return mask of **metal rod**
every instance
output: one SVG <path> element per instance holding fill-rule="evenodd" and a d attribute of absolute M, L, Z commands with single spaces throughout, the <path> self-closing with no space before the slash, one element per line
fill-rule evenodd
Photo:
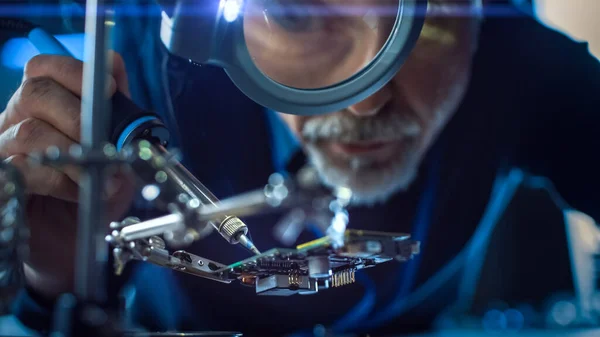
<path fill-rule="evenodd" d="M 165 147 L 157 143 L 152 143 L 147 140 L 137 140 L 135 145 L 143 155 L 133 160 L 130 165 L 144 183 L 157 182 L 156 169 L 165 175 L 160 182 L 160 192 L 154 200 L 161 207 L 170 210 L 172 202 L 185 209 L 192 208 L 195 203 L 217 207 L 219 201 L 213 193 L 197 179 L 182 165 L 171 156 Z M 255 254 L 259 252 L 247 235 L 249 229 L 237 216 L 225 214 L 212 218 L 207 222 L 186 224 L 193 227 L 199 232 L 205 232 L 204 225 L 210 225 L 226 240 L 231 244 L 237 244 L 243 241 L 243 246 Z M 146 156 L 157 158 L 164 158 L 165 162 L 161 161 L 149 160 Z M 190 199 L 194 202 L 189 204 Z"/>
<path fill-rule="evenodd" d="M 183 217 L 179 214 L 172 214 L 156 218 L 125 227 L 121 230 L 120 235 L 122 239 L 129 242 L 134 240 L 147 238 L 156 235 L 161 235 L 167 231 L 174 231 L 182 229 L 185 227 Z"/>
<path fill-rule="evenodd" d="M 103 164 L 98 163 L 82 168 L 80 189 L 79 212 L 79 224 L 77 234 L 77 246 L 75 272 L 75 293 L 80 300 L 101 302 L 105 301 L 105 291 L 103 275 L 108 254 L 104 238 L 104 203 L 102 199 L 104 171 Z M 100 150 L 107 139 L 107 110 L 108 106 L 105 88 L 107 84 L 106 40 L 104 4 L 104 0 L 88 0 L 86 4 L 86 16 L 84 50 L 84 63 L 81 114 L 81 144 L 85 153 L 94 150 Z"/>
<path fill-rule="evenodd" d="M 246 216 L 258 214 L 279 209 L 268 204 L 266 196 L 262 190 L 256 190 L 222 200 L 215 205 L 203 205 L 199 207 L 198 214 L 199 212 L 198 219 L 200 222 L 209 221 L 213 221 L 216 219 L 220 219 L 230 214 L 236 214 L 236 216 Z"/>
<path fill-rule="evenodd" d="M 301 191 L 296 191 L 281 199 L 275 204 L 270 204 L 268 199 L 263 190 L 255 190 L 220 200 L 216 205 L 203 205 L 198 208 L 198 222 L 209 221 L 222 217 L 226 214 L 236 214 L 236 216 L 254 216 L 262 214 L 267 214 L 273 212 L 280 212 L 294 208 L 308 205 L 319 195 L 313 194 L 305 194 Z"/>

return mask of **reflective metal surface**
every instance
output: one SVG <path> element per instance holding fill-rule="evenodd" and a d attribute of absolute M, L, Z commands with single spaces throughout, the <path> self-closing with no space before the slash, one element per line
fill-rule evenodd
<path fill-rule="evenodd" d="M 243 246 L 247 248 L 255 254 L 261 254 L 246 236 L 248 229 L 245 223 L 238 218 L 227 214 L 213 218 L 208 221 L 196 221 L 196 210 L 203 205 L 216 206 L 219 202 L 216 196 L 187 170 L 169 151 L 159 144 L 152 144 L 148 141 L 142 139 L 133 145 L 135 159 L 131 164 L 134 170 L 140 177 L 148 189 L 141 194 L 149 201 L 156 202 L 158 206 L 165 210 L 182 214 L 182 218 L 187 218 L 188 223 L 194 223 L 194 235 L 185 235 L 191 233 L 179 233 L 175 230 L 171 231 L 173 235 L 165 238 L 175 245 L 186 245 L 208 234 L 211 226 L 226 240 L 233 245 L 243 242 Z M 168 220 L 166 223 L 178 224 L 179 220 L 173 221 Z"/>

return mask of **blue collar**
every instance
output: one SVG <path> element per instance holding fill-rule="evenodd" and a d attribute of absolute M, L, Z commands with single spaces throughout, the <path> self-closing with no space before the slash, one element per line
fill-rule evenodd
<path fill-rule="evenodd" d="M 285 174 L 287 173 L 286 167 L 298 151 L 301 150 L 301 146 L 298 140 L 286 124 L 282 121 L 277 112 L 270 110 L 266 111 L 267 118 L 271 132 L 271 140 L 270 138 L 272 153 L 272 160 L 275 170 L 280 173 Z"/>

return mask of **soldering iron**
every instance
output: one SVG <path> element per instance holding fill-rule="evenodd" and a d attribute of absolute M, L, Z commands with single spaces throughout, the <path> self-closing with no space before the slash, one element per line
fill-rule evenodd
<path fill-rule="evenodd" d="M 119 150 L 135 141 L 145 140 L 150 143 L 154 151 L 165 155 L 169 154 L 167 148 L 170 136 L 169 131 L 156 113 L 144 110 L 139 107 L 130 99 L 118 90 L 111 98 L 111 112 L 109 128 L 109 140 Z M 218 205 L 219 200 L 210 190 L 199 181 L 180 163 L 175 163 L 167 172 L 175 186 L 175 190 L 196 199 L 205 205 Z M 224 216 L 218 220 L 210 223 L 215 230 L 231 244 L 240 244 L 255 254 L 261 254 L 248 236 L 248 226 L 236 216 Z M 3 19 L 6 27 L 6 22 L 28 29 L 27 36 L 30 42 L 43 54 L 59 55 L 72 57 L 71 53 L 52 35 L 43 29 L 19 20 Z M 161 196 L 168 199 L 174 195 L 166 193 Z M 166 204 L 169 200 L 161 200 Z"/>

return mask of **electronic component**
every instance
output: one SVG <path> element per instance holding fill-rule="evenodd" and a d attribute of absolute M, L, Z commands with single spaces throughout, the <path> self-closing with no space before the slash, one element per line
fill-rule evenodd
<path fill-rule="evenodd" d="M 296 273 L 291 273 L 287 275 L 283 275 L 277 274 L 262 278 L 258 278 L 256 282 L 256 293 L 260 295 L 285 296 L 293 295 L 297 293 L 308 294 L 316 293 L 318 290 L 317 280 L 309 278 L 308 276 L 300 275 Z"/>
<path fill-rule="evenodd" d="M 295 294 L 313 294 L 322 289 L 345 286 L 355 282 L 355 271 L 362 269 L 372 267 L 378 264 L 393 260 L 404 261 L 411 259 L 413 255 L 419 253 L 419 242 L 411 240 L 409 235 L 403 234 L 356 230 L 346 230 L 344 247 L 335 248 L 330 238 L 325 237 L 303 244 L 294 249 L 272 249 L 261 254 L 238 262 L 215 271 L 230 279 L 237 279 L 246 285 L 255 285 L 257 294 L 266 295 L 287 296 Z"/>
<path fill-rule="evenodd" d="M 357 230 L 347 230 L 343 233 L 344 245 L 338 246 L 334 244 L 334 239 L 328 236 L 300 245 L 296 249 L 284 248 L 274 248 L 263 253 L 232 264 L 226 265 L 180 250 L 170 254 L 162 240 L 155 236 L 148 239 L 135 240 L 114 250 L 116 271 L 121 270 L 126 262 L 134 258 L 200 277 L 224 283 L 231 283 L 237 281 L 242 285 L 254 287 L 258 295 L 285 296 L 297 294 L 314 294 L 324 289 L 346 286 L 354 283 L 356 271 L 394 260 L 401 262 L 407 261 L 419 252 L 419 242 L 410 239 L 410 235 L 398 233 L 391 233 Z"/>
<path fill-rule="evenodd" d="M 130 260 L 140 260 L 196 276 L 224 283 L 240 282 L 243 286 L 254 286 L 259 295 L 274 295 L 313 294 L 323 289 L 345 286 L 354 283 L 355 271 L 393 260 L 404 262 L 419 252 L 419 243 L 409 239 L 411 235 L 400 233 L 388 233 L 359 230 L 346 230 L 348 219 L 345 209 L 351 197 L 351 191 L 341 188 L 330 190 L 319 185 L 316 174 L 298 174 L 297 178 L 287 180 L 276 174 L 272 175 L 266 187 L 207 206 L 193 196 L 173 188 L 189 185 L 176 183 L 182 180 L 180 175 L 170 175 L 173 169 L 169 156 L 142 140 L 120 153 L 122 162 L 128 163 L 143 181 L 153 181 L 146 199 L 169 210 L 170 214 L 144 221 L 132 218 L 110 224 L 112 232 L 105 238 L 113 247 L 115 273 L 119 274 Z M 200 224 L 228 222 L 235 218 L 227 214 L 246 215 L 301 208 L 307 206 L 313 212 L 332 219 L 324 237 L 293 248 L 276 248 L 230 265 L 226 265 L 180 250 L 171 253 L 167 247 L 178 248 L 199 239 Z M 238 233 L 245 234 L 246 229 L 240 221 L 234 221 L 231 228 L 224 226 L 218 230 L 224 237 L 239 240 Z M 313 172 L 314 168 L 306 167 L 302 172 Z M 164 184 L 165 181 L 175 181 L 175 184 Z M 193 180 L 190 186 L 200 185 Z"/>

